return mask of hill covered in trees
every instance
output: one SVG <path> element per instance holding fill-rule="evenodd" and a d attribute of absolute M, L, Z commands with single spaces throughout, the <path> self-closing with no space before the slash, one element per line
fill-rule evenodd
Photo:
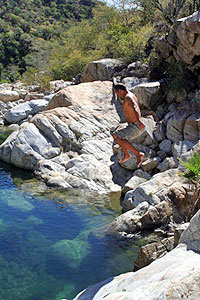
<path fill-rule="evenodd" d="M 153 36 L 160 36 L 170 28 L 178 17 L 188 15 L 198 8 L 198 2 L 195 0 L 178 0 L 180 1 L 162 0 L 113 0 L 108 2 L 114 4 L 109 6 L 102 0 L 1 0 L 0 7 L 0 81 L 15 81 L 17 78 L 30 83 L 39 82 L 44 85 L 51 80 L 61 79 L 70 80 L 78 73 L 82 72 L 90 61 L 101 58 L 122 58 L 128 62 L 139 60 L 148 62 L 150 59 L 149 53 L 151 52 L 146 48 L 147 42 Z M 152 51 L 153 45 L 150 45 Z"/>
<path fill-rule="evenodd" d="M 47 41 L 53 38 L 60 38 L 63 32 L 69 27 L 69 23 L 73 21 L 80 21 L 84 19 L 88 19 L 92 17 L 92 9 L 97 4 L 97 0 L 25 0 L 1 0 L 0 7 L 0 69 L 1 77 L 11 79 L 11 80 L 23 74 L 27 67 L 28 63 L 25 58 L 27 54 L 30 54 L 36 51 L 35 44 L 39 41 Z"/>

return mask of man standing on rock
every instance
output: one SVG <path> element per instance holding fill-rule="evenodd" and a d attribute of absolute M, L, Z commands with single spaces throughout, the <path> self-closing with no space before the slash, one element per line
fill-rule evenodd
<path fill-rule="evenodd" d="M 121 123 L 113 133 L 112 131 L 112 135 L 115 141 L 121 148 L 124 154 L 124 158 L 118 163 L 122 164 L 131 158 L 131 156 L 128 150 L 134 153 L 137 159 L 137 163 L 138 169 L 141 165 L 144 154 L 145 153 L 137 151 L 129 141 L 136 137 L 141 135 L 145 129 L 145 125 L 142 123 L 140 110 L 137 97 L 131 92 L 127 90 L 125 86 L 121 84 L 115 84 L 113 88 L 116 95 L 122 102 L 124 116 L 127 123 L 123 123 L 123 129 Z"/>

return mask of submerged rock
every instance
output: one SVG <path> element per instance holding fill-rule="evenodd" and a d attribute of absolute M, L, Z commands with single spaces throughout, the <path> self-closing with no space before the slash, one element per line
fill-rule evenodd
<path fill-rule="evenodd" d="M 154 300 L 158 299 L 163 300 L 172 300 L 170 299 L 178 300 L 184 299 L 197 300 L 200 296 L 199 282 L 200 272 L 200 256 L 192 251 L 186 251 L 186 245 L 180 245 L 175 249 L 168 253 L 163 257 L 155 261 L 148 266 L 136 272 L 130 272 L 114 277 L 108 279 L 95 285 L 80 293 L 73 300 L 118 300 L 116 299 L 125 300 L 142 300 L 146 299 L 150 300 Z"/>
<path fill-rule="evenodd" d="M 73 239 L 75 240 L 61 240 L 52 246 L 51 245 L 50 250 L 49 252 L 51 256 L 55 261 L 64 263 L 65 265 L 71 267 L 69 268 L 77 269 L 79 266 L 82 260 L 89 254 L 90 250 L 90 248 L 89 243 L 83 240 L 77 239 Z"/>

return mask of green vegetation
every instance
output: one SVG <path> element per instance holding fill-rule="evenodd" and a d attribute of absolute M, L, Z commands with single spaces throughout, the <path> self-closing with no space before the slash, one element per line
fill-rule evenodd
<path fill-rule="evenodd" d="M 180 175 L 187 179 L 192 183 L 197 184 L 199 185 L 200 181 L 200 154 L 196 152 L 195 152 L 192 158 L 187 161 L 189 162 L 185 162 L 179 158 L 179 161 L 186 167 L 186 171 L 182 174 Z"/>
<path fill-rule="evenodd" d="M 13 81 L 19 78 L 27 68 L 29 62 L 26 61 L 26 56 L 38 51 L 41 48 L 47 47 L 46 41 L 60 38 L 62 34 L 69 26 L 69 22 L 76 21 L 80 21 L 83 19 L 87 19 L 92 17 L 92 9 L 96 4 L 96 0 L 49 0 L 31 0 L 27 1 L 23 0 L 2 0 L 0 7 L 0 80 L 4 79 Z"/>
<path fill-rule="evenodd" d="M 200 207 L 199 206 L 200 199 L 199 195 L 200 189 L 200 154 L 196 152 L 195 152 L 191 158 L 186 162 L 185 162 L 179 158 L 179 161 L 185 166 L 186 170 L 182 173 L 179 175 L 181 176 L 187 179 L 187 180 L 191 185 L 191 191 L 193 195 L 190 209 L 189 210 L 187 217 L 188 222 L 190 219 Z"/>
<path fill-rule="evenodd" d="M 107 6 L 103 0 L 25 0 L 2 0 L 0 7 L 0 82 L 9 81 L 14 81 L 20 78 L 28 83 L 39 82 L 42 86 L 47 87 L 47 83 L 51 80 L 61 79 L 70 80 L 79 73 L 83 71 L 91 60 L 108 57 L 113 58 L 122 58 L 129 63 L 137 60 L 146 61 L 147 57 L 145 50 L 146 43 L 152 34 L 155 33 L 155 23 L 169 24 L 164 26 L 167 30 L 178 16 L 191 12 L 197 7 L 197 3 L 190 0 L 182 1 L 155 0 L 157 1 L 145 0 L 134 1 L 132 0 L 113 0 L 113 5 Z"/>

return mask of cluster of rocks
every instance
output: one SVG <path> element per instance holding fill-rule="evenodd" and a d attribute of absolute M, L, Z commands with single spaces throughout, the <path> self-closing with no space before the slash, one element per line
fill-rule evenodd
<path fill-rule="evenodd" d="M 191 187 L 178 175 L 182 168 L 178 159 L 187 160 L 196 152 L 200 153 L 199 131 L 200 109 L 200 90 L 191 93 L 168 93 L 166 98 L 165 81 L 150 81 L 150 74 L 148 66 L 139 62 L 135 62 L 127 66 L 120 60 L 104 59 L 90 63 L 85 73 L 77 77 L 74 82 L 55 81 L 50 83 L 51 91 L 44 94 L 39 92 L 37 86 L 25 87 L 21 82 L 14 85 L 0 84 L 0 107 L 2 124 L 17 124 L 15 130 L 0 147 L 0 159 L 21 168 L 33 170 L 34 174 L 50 186 L 65 189 L 84 189 L 100 193 L 121 192 L 121 204 L 124 213 L 106 227 L 106 234 L 113 235 L 119 238 L 133 238 L 136 233 L 149 229 L 154 230 L 163 225 L 163 240 L 160 244 L 151 245 L 152 256 L 144 255 L 150 252 L 149 248 L 141 249 L 142 261 L 139 256 L 137 263 L 137 268 L 142 267 L 157 258 L 169 251 L 178 243 L 174 241 L 177 234 L 177 225 L 187 221 L 188 211 L 192 204 Z M 137 170 L 136 158 L 132 156 L 130 160 L 121 165 L 117 162 L 122 158 L 123 154 L 120 148 L 113 144 L 113 140 L 110 133 L 120 122 L 124 122 L 121 105 L 113 93 L 111 79 L 114 77 L 127 86 L 138 98 L 144 120 L 147 128 L 141 136 L 132 140 L 134 146 L 145 153 L 144 161 L 141 170 Z M 96 291 L 106 283 L 98 285 L 76 299 L 114 299 L 119 296 L 123 299 L 145 299 L 158 299 L 150 296 L 147 284 L 151 287 L 153 279 L 148 275 L 149 280 L 144 283 L 145 271 L 141 270 L 135 274 L 123 275 L 118 279 L 111 281 L 113 288 L 111 293 L 109 284 L 101 291 Z M 177 272 L 181 271 L 178 265 L 183 262 L 187 273 L 191 270 L 189 265 L 185 265 L 186 258 L 193 263 L 195 256 L 182 248 L 174 249 L 175 257 L 181 256 L 176 260 L 171 253 L 167 254 L 168 258 L 159 264 L 155 262 L 159 274 L 155 283 L 155 293 L 160 292 L 161 269 L 160 264 L 169 268 L 176 261 Z M 163 286 L 173 295 L 174 289 L 170 278 Z M 187 32 L 187 22 L 191 25 L 191 20 L 183 19 L 179 25 Z M 122 289 L 127 289 L 128 293 L 123 293 L 118 284 L 121 280 L 126 283 Z M 147 274 L 153 273 L 150 264 Z M 194 17 L 193 22 L 196 27 L 198 23 Z M 196 288 L 196 281 L 192 278 L 192 283 Z M 195 55 L 200 55 L 196 46 Z M 134 293 L 136 281 L 138 288 Z M 183 283 L 182 290 L 187 287 Z M 196 213 L 194 208 L 191 215 Z M 166 298 L 160 299 L 171 299 L 164 294 Z"/>
<path fill-rule="evenodd" d="M 199 254 L 200 248 L 199 236 L 200 224 L 200 212 L 198 212 L 192 219 L 188 227 L 181 236 L 178 246 L 174 249 L 167 253 L 166 252 L 171 249 L 169 243 L 163 241 L 162 246 L 165 250 L 165 255 L 157 259 L 147 266 L 135 272 L 131 272 L 107 279 L 83 291 L 74 298 L 74 300 L 98 300 L 102 299 L 113 300 L 117 299 L 136 300 L 141 300 L 145 299 L 152 300 L 158 299 L 165 300 L 177 300 L 182 299 L 197 300 L 200 296 L 199 282 L 200 274 L 200 258 Z M 159 248 L 159 245 L 154 245 L 154 248 Z"/>

